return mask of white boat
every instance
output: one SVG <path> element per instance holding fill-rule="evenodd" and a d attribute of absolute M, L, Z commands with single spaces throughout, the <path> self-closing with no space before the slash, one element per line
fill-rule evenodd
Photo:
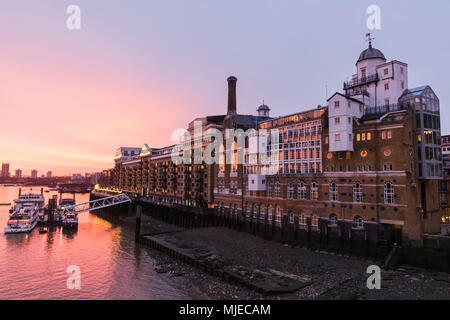
<path fill-rule="evenodd" d="M 5 233 L 23 233 L 32 231 L 38 222 L 39 219 L 39 215 L 44 209 L 45 200 L 43 194 L 29 194 L 21 195 L 19 192 L 19 198 L 14 201 L 14 205 L 10 212 L 10 216 L 8 221 L 7 226 L 4 230 Z"/>
<path fill-rule="evenodd" d="M 58 209 L 58 211 L 62 216 L 62 223 L 64 228 L 72 228 L 77 227 L 78 223 L 78 217 L 77 213 L 73 212 L 64 212 L 65 207 L 75 205 L 75 201 L 74 199 L 66 198 L 61 198 Z"/>

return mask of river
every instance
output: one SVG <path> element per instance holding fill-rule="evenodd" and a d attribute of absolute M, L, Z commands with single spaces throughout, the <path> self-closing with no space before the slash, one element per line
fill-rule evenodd
<path fill-rule="evenodd" d="M 29 234 L 4 234 L 3 230 L 7 222 L 10 206 L 0 206 L 0 299 L 191 299 L 189 293 L 154 270 L 155 259 L 150 249 L 135 246 L 133 227 L 114 224 L 92 213 L 80 213 L 78 230 L 68 233 L 56 226 L 52 232 L 40 234 L 37 227 Z M 66 272 L 69 266 L 79 266 L 81 273 L 81 290 L 67 288 L 67 280 L 70 275 Z M 0 203 L 14 202 L 18 195 L 19 188 L 0 186 Z M 89 201 L 89 194 L 76 194 L 76 203 Z M 33 187 L 33 189 L 22 187 L 22 193 L 40 193 L 40 187 Z M 44 192 L 46 200 L 57 192 Z"/>

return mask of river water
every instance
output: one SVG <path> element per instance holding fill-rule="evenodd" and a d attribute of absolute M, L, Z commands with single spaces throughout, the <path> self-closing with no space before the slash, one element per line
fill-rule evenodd
<path fill-rule="evenodd" d="M 29 234 L 4 234 L 3 230 L 7 222 L 10 206 L 0 206 L 0 299 L 190 299 L 189 293 L 154 270 L 154 264 L 158 262 L 153 258 L 151 250 L 134 245 L 134 227 L 126 227 L 112 223 L 91 213 L 80 213 L 78 230 L 68 233 L 59 227 L 46 234 L 40 234 L 37 227 Z M 72 265 L 79 266 L 81 273 L 81 290 L 67 288 L 68 273 L 67 268 Z M 0 186 L 0 203 L 14 202 L 18 195 L 18 187 L 8 187 Z M 89 201 L 89 194 L 76 194 L 76 203 Z M 23 188 L 21 193 L 39 193 L 41 187 Z M 43 193 L 48 200 L 55 192 Z"/>

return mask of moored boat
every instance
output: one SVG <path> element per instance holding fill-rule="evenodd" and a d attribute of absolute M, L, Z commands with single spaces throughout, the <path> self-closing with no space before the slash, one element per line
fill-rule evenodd
<path fill-rule="evenodd" d="M 38 222 L 40 213 L 43 212 L 45 200 L 43 194 L 27 194 L 21 195 L 20 190 L 18 199 L 14 200 L 14 205 L 10 212 L 10 216 L 8 221 L 7 226 L 4 230 L 5 233 L 23 233 L 32 231 Z"/>

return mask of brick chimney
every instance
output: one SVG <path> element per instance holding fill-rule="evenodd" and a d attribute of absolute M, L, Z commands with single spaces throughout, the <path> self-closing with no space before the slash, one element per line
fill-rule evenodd
<path fill-rule="evenodd" d="M 237 113 L 236 100 L 236 86 L 237 78 L 233 76 L 231 76 L 227 79 L 228 83 L 228 104 L 227 115 L 232 115 Z"/>

